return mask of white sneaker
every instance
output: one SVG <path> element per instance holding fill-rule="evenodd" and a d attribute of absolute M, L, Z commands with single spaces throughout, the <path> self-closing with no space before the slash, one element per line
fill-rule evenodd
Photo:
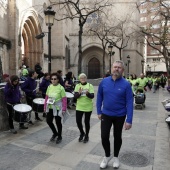
<path fill-rule="evenodd" d="M 119 167 L 119 161 L 118 157 L 114 157 L 114 161 L 113 166 L 114 169 L 118 169 Z"/>
<path fill-rule="evenodd" d="M 109 156 L 111 157 L 104 157 L 100 165 L 100 169 L 101 168 L 103 169 L 107 167 L 108 163 L 111 159 L 113 157 Z"/>

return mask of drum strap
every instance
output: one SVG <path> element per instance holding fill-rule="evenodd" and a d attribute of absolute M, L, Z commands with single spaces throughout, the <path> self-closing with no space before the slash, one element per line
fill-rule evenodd
<path fill-rule="evenodd" d="M 7 102 L 7 105 L 9 105 L 13 107 L 15 104 L 12 104 Z"/>

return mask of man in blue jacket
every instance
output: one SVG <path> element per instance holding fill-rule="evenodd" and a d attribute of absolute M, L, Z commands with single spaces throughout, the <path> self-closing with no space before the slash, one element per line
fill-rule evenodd
<path fill-rule="evenodd" d="M 124 69 L 124 63 L 121 61 L 115 61 L 113 64 L 112 71 L 112 75 L 102 80 L 102 81 L 99 86 L 97 96 L 97 111 L 98 117 L 101 121 L 101 138 L 103 147 L 105 152 L 105 156 L 102 161 L 100 165 L 100 168 L 106 168 L 108 164 L 109 161 L 111 160 L 112 156 L 114 156 L 114 160 L 113 167 L 115 168 L 119 168 L 119 161 L 118 157 L 119 153 L 122 143 L 122 134 L 123 124 L 126 131 L 130 129 L 132 125 L 133 111 L 133 95 L 131 86 L 129 82 L 122 77 L 122 76 Z M 112 155 L 110 153 L 110 139 L 109 141 L 110 134 L 110 130 L 112 126 L 113 123 L 114 129 L 114 155 Z"/>

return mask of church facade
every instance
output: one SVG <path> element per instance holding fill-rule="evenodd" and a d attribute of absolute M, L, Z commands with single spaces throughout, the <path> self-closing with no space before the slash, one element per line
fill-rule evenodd
<path fill-rule="evenodd" d="M 3 69 L 3 73 L 12 74 L 17 74 L 19 67 L 23 64 L 27 65 L 33 70 L 36 63 L 40 63 L 44 72 L 48 72 L 48 28 L 46 25 L 44 17 L 44 8 L 51 5 L 48 0 L 0 0 L 0 20 L 1 24 L 0 33 L 0 53 Z M 74 19 L 72 20 L 68 19 L 59 21 L 55 20 L 51 30 L 51 60 L 52 58 L 51 67 L 53 73 L 60 69 L 64 74 L 71 70 L 76 77 L 78 74 L 78 60 L 79 56 L 78 43 L 79 36 L 78 38 L 79 25 L 78 20 Z M 101 41 L 99 40 L 97 36 L 92 36 L 86 33 L 84 33 L 82 37 L 82 53 L 81 72 L 87 73 L 88 78 L 98 78 L 103 77 L 103 65 L 104 63 L 105 72 L 110 69 L 110 62 L 113 62 L 119 59 L 119 50 L 115 47 L 113 47 L 114 55 L 109 56 L 107 47 L 104 52 L 105 56 L 103 63 L 103 49 Z M 129 73 L 134 73 L 138 75 L 142 72 L 143 48 L 137 43 L 133 36 L 133 40 L 129 40 L 127 46 L 121 51 L 122 59 L 125 63 L 125 76 Z M 110 19 L 114 16 L 121 19 L 126 16 L 132 11 L 131 16 L 134 22 L 138 22 L 139 18 L 138 11 L 134 9 L 136 0 L 125 0 L 127 1 L 115 0 L 113 6 L 113 8 L 109 14 Z M 57 11 L 60 8 L 56 5 L 51 8 L 56 12 L 56 16 L 63 15 Z M 42 32 L 46 35 L 41 39 L 34 38 Z M 130 56 L 130 62 L 128 62 L 127 56 Z M 114 18 L 110 21 L 114 23 Z M 126 28 L 130 30 L 130 27 Z"/>

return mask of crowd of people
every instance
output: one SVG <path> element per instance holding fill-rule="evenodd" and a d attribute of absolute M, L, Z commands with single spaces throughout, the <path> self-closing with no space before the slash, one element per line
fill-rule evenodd
<path fill-rule="evenodd" d="M 15 112 L 14 106 L 21 103 L 22 95 L 20 94 L 24 92 L 27 105 L 32 107 L 34 100 L 37 96 L 37 91 L 41 92 L 41 95 L 44 100 L 44 110 L 43 117 L 46 117 L 46 121 L 52 132 L 52 136 L 49 141 L 54 141 L 57 136 L 56 142 L 58 145 L 62 140 L 62 118 L 68 108 L 72 107 L 72 104 L 74 104 L 76 112 L 76 118 L 77 126 L 80 132 L 79 141 L 84 143 L 88 142 L 89 138 L 90 124 L 90 118 L 93 108 L 94 89 L 93 85 L 87 82 L 87 76 L 83 73 L 79 75 L 79 81 L 77 81 L 73 73 L 70 71 L 66 74 L 64 80 L 62 77 L 62 72 L 63 71 L 59 70 L 55 73 L 50 74 L 48 73 L 43 73 L 41 67 L 38 62 L 35 66 L 35 70 L 28 69 L 24 64 L 18 72 L 18 75 L 14 75 L 10 76 L 6 74 L 6 77 L 3 78 L 6 83 L 4 90 L 5 99 L 7 104 L 8 118 L 10 131 L 14 134 L 18 133 L 14 127 L 13 121 Z M 28 126 L 25 125 L 25 123 L 34 124 L 31 116 L 28 122 L 19 122 L 19 129 L 28 129 Z M 39 117 L 39 113 L 35 110 L 35 121 L 42 121 L 42 118 Z M 66 92 L 73 94 L 72 102 L 68 101 L 66 94 Z M 85 130 L 83 130 L 82 118 L 85 114 Z M 55 119 L 56 127 L 53 123 L 53 119 Z M 38 79 L 41 79 L 38 84 L 37 81 Z M 71 106 L 68 105 L 71 104 Z"/>
<path fill-rule="evenodd" d="M 37 63 L 34 70 L 27 69 L 25 65 L 18 71 L 18 75 L 14 75 L 10 77 L 8 75 L 5 80 L 7 83 L 4 88 L 5 100 L 6 100 L 9 120 L 9 126 L 12 133 L 16 134 L 17 132 L 14 127 L 13 122 L 13 118 L 15 111 L 14 106 L 21 103 L 21 90 L 25 93 L 26 101 L 29 106 L 33 106 L 33 101 L 36 97 L 37 85 L 36 79 L 40 79 L 42 77 L 41 81 L 38 86 L 44 100 L 44 110 L 43 117 L 46 117 L 46 121 L 52 132 L 52 136 L 49 141 L 54 141 L 56 138 L 56 144 L 59 144 L 62 140 L 62 125 L 63 127 L 62 119 L 70 105 L 76 102 L 76 107 L 75 109 L 77 126 L 80 133 L 80 135 L 77 141 L 87 143 L 89 140 L 90 124 L 90 120 L 93 109 L 94 88 L 92 84 L 88 83 L 86 74 L 81 73 L 78 78 L 79 82 L 77 82 L 73 72 L 68 72 L 63 80 L 62 76 L 62 71 L 60 70 L 51 74 L 42 72 L 42 69 L 39 63 Z M 107 167 L 109 161 L 114 157 L 113 168 L 119 168 L 119 154 L 122 143 L 122 129 L 128 130 L 132 127 L 133 113 L 133 106 L 134 96 L 139 93 L 144 93 L 144 91 L 151 90 L 155 93 L 160 87 L 164 88 L 168 79 L 164 75 L 158 76 L 144 76 L 143 72 L 138 78 L 134 73 L 127 78 L 124 78 L 123 74 L 124 70 L 124 63 L 121 61 L 115 61 L 112 66 L 111 75 L 109 69 L 100 84 L 98 88 L 96 104 L 98 118 L 101 122 L 101 139 L 103 148 L 105 152 L 105 155 L 100 165 L 102 169 Z M 110 144 L 110 131 L 113 124 L 114 128 L 113 130 L 114 142 L 114 154 L 111 153 Z M 23 124 L 26 122 L 18 122 L 21 129 L 27 129 L 29 128 Z M 39 117 L 39 113 L 35 111 L 35 118 L 38 122 L 43 120 Z M 72 102 L 68 101 L 67 92 L 73 94 Z M 84 120 L 85 130 L 83 127 L 82 119 L 84 114 Z M 30 117 L 28 123 L 33 125 L 33 122 Z M 20 80 L 24 81 L 20 85 Z M 54 126 L 53 119 L 55 119 L 55 124 Z"/>

